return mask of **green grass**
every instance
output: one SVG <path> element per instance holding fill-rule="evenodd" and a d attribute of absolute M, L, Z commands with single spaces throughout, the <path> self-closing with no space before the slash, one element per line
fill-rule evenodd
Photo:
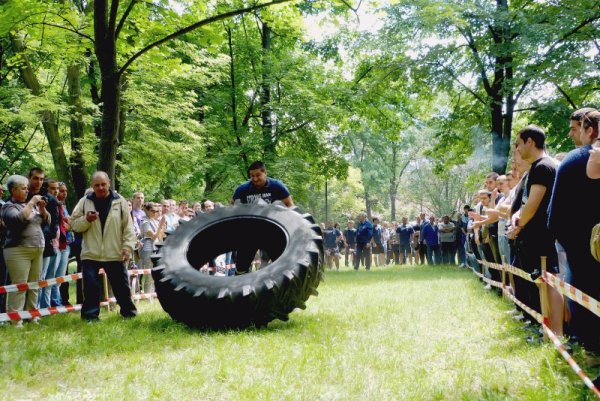
<path fill-rule="evenodd" d="M 325 281 L 319 288 L 320 295 L 309 300 L 305 311 L 295 311 L 288 322 L 273 322 L 264 330 L 213 332 L 193 331 L 171 320 L 158 303 L 140 303 L 140 315 L 134 320 L 124 320 L 116 313 L 103 313 L 101 323 L 86 325 L 74 314 L 44 318 L 40 326 L 29 324 L 21 331 L 6 326 L 0 327 L 0 387 L 3 399 L 88 400 L 375 400 L 579 400 L 594 398 L 550 344 L 532 345 L 525 341 L 526 332 L 507 314 L 510 304 L 484 290 L 471 272 L 448 267 L 396 267 L 368 272 L 327 272 Z"/>

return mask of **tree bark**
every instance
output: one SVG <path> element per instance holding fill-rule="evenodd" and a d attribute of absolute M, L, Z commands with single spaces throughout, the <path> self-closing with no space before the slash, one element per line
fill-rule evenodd
<path fill-rule="evenodd" d="M 101 74 L 101 98 L 103 106 L 101 134 L 97 170 L 105 171 L 113 183 L 115 178 L 115 168 L 117 149 L 119 144 L 118 139 L 120 119 L 120 76 L 118 68 L 116 54 L 116 37 L 115 33 L 116 25 L 116 8 L 119 0 L 114 0 L 109 14 L 107 0 L 95 0 L 94 5 L 94 19 L 95 53 L 98 60 Z"/>
<path fill-rule="evenodd" d="M 82 117 L 83 113 L 81 98 L 81 88 L 80 84 L 81 78 L 81 64 L 77 62 L 69 66 L 67 73 L 68 88 L 70 111 L 70 122 L 71 154 L 70 158 L 71 168 L 71 173 L 76 196 L 67 197 L 67 204 L 72 211 L 73 202 L 84 196 L 85 191 L 88 186 L 88 178 L 83 153 L 84 125 Z"/>
<path fill-rule="evenodd" d="M 269 160 L 275 156 L 275 145 L 273 139 L 273 132 L 272 112 L 270 104 L 271 100 L 271 65 L 270 61 L 271 37 L 271 29 L 267 23 L 263 23 L 261 35 L 262 57 L 262 77 L 260 95 L 260 110 L 262 127 L 263 143 L 263 154 L 265 160 Z"/>

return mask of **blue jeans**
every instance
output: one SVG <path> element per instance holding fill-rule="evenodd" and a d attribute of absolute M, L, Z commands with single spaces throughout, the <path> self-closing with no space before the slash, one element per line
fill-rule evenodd
<path fill-rule="evenodd" d="M 65 250 L 60 250 L 57 255 L 57 262 L 56 277 L 61 277 L 66 275 L 67 269 L 70 253 L 70 248 L 68 245 Z M 61 305 L 65 304 L 68 299 L 63 299 L 60 292 L 61 286 L 65 286 L 67 283 L 64 283 L 60 285 L 53 286 L 51 292 L 51 302 L 55 304 Z"/>
<path fill-rule="evenodd" d="M 41 289 L 39 295 L 39 301 L 38 303 L 40 308 L 47 308 L 51 306 L 61 306 L 62 304 L 57 285 L 52 285 Z M 53 256 L 43 258 L 43 263 L 41 276 L 42 280 L 48 280 L 57 277 L 58 259 L 58 252 Z"/>
<path fill-rule="evenodd" d="M 509 242 L 508 237 L 504 234 L 499 234 L 498 239 L 498 244 L 499 248 L 500 256 L 504 258 L 504 263 L 510 264 L 511 262 L 511 258 Z"/>
<path fill-rule="evenodd" d="M 461 232 L 460 235 L 460 243 L 457 250 L 458 252 L 458 258 L 459 264 L 465 265 L 467 264 L 466 249 L 466 236 L 465 234 Z"/>

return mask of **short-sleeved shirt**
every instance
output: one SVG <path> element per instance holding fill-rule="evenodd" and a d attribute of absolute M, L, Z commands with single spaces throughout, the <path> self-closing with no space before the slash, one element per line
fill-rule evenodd
<path fill-rule="evenodd" d="M 332 228 L 326 228 L 323 232 L 324 240 L 324 244 L 325 248 L 329 249 L 332 248 L 337 248 L 337 238 L 341 236 L 343 234 L 338 229 Z"/>
<path fill-rule="evenodd" d="M 403 245 L 410 244 L 411 238 L 411 237 L 414 233 L 414 228 L 410 225 L 406 225 L 402 224 L 397 227 L 396 232 L 398 234 L 399 238 L 399 243 Z"/>
<path fill-rule="evenodd" d="M 267 178 L 266 184 L 261 189 L 254 186 L 251 181 L 241 184 L 235 191 L 233 197 L 234 201 L 238 199 L 245 204 L 259 203 L 259 199 L 269 204 L 270 204 L 278 200 L 282 200 L 289 197 L 290 193 L 287 187 L 281 181 L 271 178 Z"/>
<path fill-rule="evenodd" d="M 349 246 L 355 246 L 356 244 L 357 230 L 354 228 L 347 228 L 343 233 L 344 237 L 346 241 Z"/>
<path fill-rule="evenodd" d="M 546 156 L 539 159 L 532 164 L 526 179 L 525 185 L 521 199 L 521 206 L 525 205 L 530 194 L 532 185 L 540 185 L 546 188 L 544 196 L 532 219 L 526 224 L 519 235 L 523 236 L 550 235 L 547 227 L 548 213 L 548 209 L 551 197 L 556 174 L 556 164 L 552 158 Z"/>
<path fill-rule="evenodd" d="M 455 242 L 455 226 L 453 222 L 449 222 L 448 224 L 442 223 L 438 224 L 439 230 L 440 241 L 446 243 Z M 442 232 L 443 229 L 452 229 L 452 231 L 450 232 Z"/>

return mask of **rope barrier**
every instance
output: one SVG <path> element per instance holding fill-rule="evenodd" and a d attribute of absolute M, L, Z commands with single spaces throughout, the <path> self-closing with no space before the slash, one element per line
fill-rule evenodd
<path fill-rule="evenodd" d="M 57 284 L 60 284 L 66 282 L 75 281 L 82 278 L 82 273 L 75 273 L 69 275 L 47 280 L 42 280 L 37 282 L 27 283 L 14 284 L 0 287 L 0 294 L 10 293 L 17 292 L 23 292 L 32 289 L 38 289 Z"/>
<path fill-rule="evenodd" d="M 567 351 L 563 345 L 553 331 L 545 325 L 542 326 L 545 332 L 550 339 L 561 355 L 571 367 L 575 373 L 579 376 L 588 388 L 593 391 L 596 396 L 600 398 L 600 391 L 596 387 L 592 381 L 585 373 L 575 361 Z"/>
<path fill-rule="evenodd" d="M 36 309 L 25 311 L 12 312 L 0 314 L 0 322 L 15 321 L 26 320 L 45 316 L 68 313 L 77 311 L 81 310 L 82 304 L 78 304 L 76 305 L 72 305 L 46 308 L 42 309 Z"/>
<path fill-rule="evenodd" d="M 598 301 L 575 287 L 567 283 L 563 280 L 550 273 L 546 272 L 543 277 L 546 283 L 559 291 L 564 295 L 583 306 L 595 314 L 600 317 L 600 307 Z"/>
<path fill-rule="evenodd" d="M 546 284 L 558 290 L 564 295 L 580 304 L 600 317 L 600 309 L 598 301 L 552 274 L 545 271 L 545 266 L 543 269 L 542 275 L 534 281 L 529 274 L 520 269 L 508 264 L 498 264 L 477 260 L 484 266 L 506 272 L 512 273 L 528 281 L 538 284 Z M 472 271 L 485 282 L 496 287 L 501 287 L 505 296 L 540 323 L 546 335 L 552 342 L 555 347 L 572 369 L 595 395 L 600 399 L 600 391 L 566 350 L 564 346 L 556 335 L 546 324 L 544 316 L 517 299 L 512 293 L 510 293 L 503 283 L 486 278 L 483 274 L 476 271 L 472 266 Z M 540 294 L 542 293 L 542 289 L 540 289 Z"/>

